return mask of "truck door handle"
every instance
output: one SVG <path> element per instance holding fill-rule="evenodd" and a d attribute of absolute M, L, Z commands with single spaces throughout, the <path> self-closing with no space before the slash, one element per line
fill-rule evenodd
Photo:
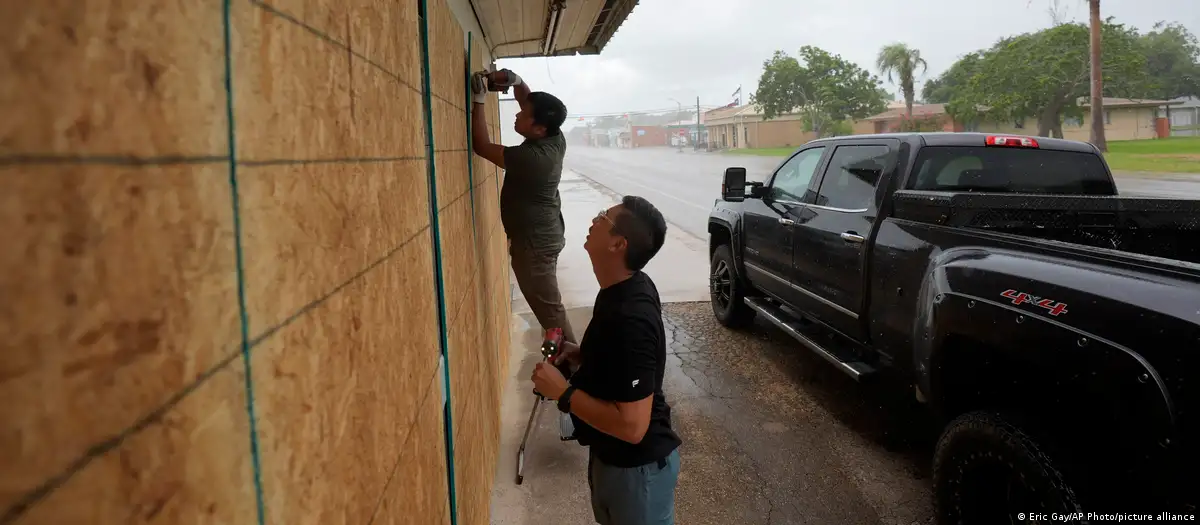
<path fill-rule="evenodd" d="M 855 233 L 855 232 L 850 231 L 841 233 L 840 236 L 844 241 L 852 243 L 862 243 L 866 240 L 864 237 Z"/>
<path fill-rule="evenodd" d="M 782 225 L 787 226 L 792 226 L 796 223 L 793 220 L 785 218 L 779 218 L 778 222 Z"/>

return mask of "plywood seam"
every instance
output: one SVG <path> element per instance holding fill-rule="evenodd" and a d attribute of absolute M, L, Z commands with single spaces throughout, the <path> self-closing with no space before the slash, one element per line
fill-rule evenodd
<path fill-rule="evenodd" d="M 223 163 L 228 162 L 228 155 L 208 155 L 198 156 L 176 155 L 161 155 L 150 157 L 146 157 L 115 155 L 69 155 L 47 154 L 15 154 L 0 157 L 0 166 L 62 164 L 119 166 L 128 167 L 190 165 Z"/>
<path fill-rule="evenodd" d="M 120 432 L 89 447 L 85 453 L 57 475 L 53 476 L 20 498 L 0 516 L 0 524 L 12 524 L 26 512 L 63 485 L 86 467 L 94 460 L 121 446 L 129 437 L 162 420 L 163 416 L 175 407 L 206 382 L 241 356 L 240 348 L 223 358 L 215 365 L 200 375 L 191 383 L 173 395 L 165 402 Z"/>
<path fill-rule="evenodd" d="M 314 27 L 309 25 L 296 17 L 273 6 L 261 0 L 249 0 L 251 4 L 265 11 L 299 26 L 325 41 L 363 61 L 387 75 L 397 82 L 419 94 L 423 91 L 392 71 L 363 54 L 354 50 L 348 45 Z"/>
<path fill-rule="evenodd" d="M 466 291 L 464 291 L 462 298 L 457 300 L 457 305 L 455 306 L 455 310 L 449 324 L 452 326 L 457 319 L 462 310 L 462 308 L 471 294 L 471 291 L 478 287 L 478 283 L 474 280 L 478 276 L 481 265 L 476 264 L 474 270 L 467 280 L 471 283 Z"/>
<path fill-rule="evenodd" d="M 445 103 L 449 105 L 453 108 L 461 112 L 465 113 L 466 111 L 465 107 L 457 104 L 453 102 L 447 98 L 437 93 L 433 93 L 433 97 L 434 97 Z"/>
<path fill-rule="evenodd" d="M 262 167 L 292 165 L 337 164 L 374 163 L 395 162 L 406 162 L 427 160 L 425 156 L 402 156 L 398 157 L 358 157 L 315 159 L 273 159 L 251 160 L 238 160 L 237 165 L 245 167 Z"/>
<path fill-rule="evenodd" d="M 424 393 L 421 400 L 417 405 L 401 445 L 399 453 L 381 491 L 380 496 L 368 520 L 367 525 L 373 524 L 384 501 L 391 485 L 396 476 L 400 462 L 407 450 L 408 441 L 412 438 L 420 416 L 420 411 L 427 401 L 434 389 L 433 385 L 438 384 L 437 375 L 441 373 L 441 368 L 435 368 L 433 374 L 427 382 Z M 420 455 L 421 451 L 411 451 Z"/>
<path fill-rule="evenodd" d="M 446 209 L 456 204 L 457 202 L 470 193 L 470 187 L 468 189 L 456 197 L 452 199 L 444 205 L 438 208 L 438 214 L 444 213 Z"/>
<path fill-rule="evenodd" d="M 426 224 L 406 239 L 391 249 L 378 259 L 374 261 L 358 272 L 320 297 L 303 306 L 275 326 L 268 329 L 250 341 L 251 347 L 256 347 L 263 342 L 323 303 L 371 271 L 389 260 L 430 229 L 430 225 Z"/>

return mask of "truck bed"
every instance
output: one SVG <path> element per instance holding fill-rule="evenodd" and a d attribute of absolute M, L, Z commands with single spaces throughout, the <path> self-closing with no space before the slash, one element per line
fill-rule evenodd
<path fill-rule="evenodd" d="M 943 192 L 905 190 L 895 192 L 893 216 L 897 219 L 1016 235 L 1200 264 L 1200 201 L 1195 200 L 1093 196 Z"/>

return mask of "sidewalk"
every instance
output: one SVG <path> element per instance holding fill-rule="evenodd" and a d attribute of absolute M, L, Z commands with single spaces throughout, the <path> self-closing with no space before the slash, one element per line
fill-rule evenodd
<path fill-rule="evenodd" d="M 907 525 L 932 523 L 925 469 L 931 444 L 914 428 L 920 417 L 904 410 L 903 396 L 863 388 L 774 328 L 760 325 L 745 332 L 728 331 L 715 322 L 707 298 L 707 249 L 704 242 L 672 229 L 661 252 L 646 268 L 662 294 L 668 341 L 668 358 L 665 390 L 672 407 L 673 424 L 684 440 L 675 521 L 682 525 L 777 524 L 872 524 Z M 515 289 L 512 366 L 503 404 L 500 453 L 491 506 L 492 525 L 593 525 L 585 475 L 587 449 L 558 439 L 557 412 L 551 403 L 545 404 L 527 444 L 523 485 L 515 485 L 516 451 L 534 399 L 528 377 L 539 358 L 540 329 Z M 559 277 L 572 323 L 580 337 L 590 319 L 592 302 L 597 289 L 582 242 L 594 214 L 618 200 L 578 175 L 565 173 L 561 191 L 569 244 L 560 257 Z"/>
<path fill-rule="evenodd" d="M 560 256 L 558 273 L 563 300 L 567 308 L 590 307 L 599 289 L 591 269 L 591 263 L 583 246 L 591 221 L 601 211 L 619 202 L 620 198 L 573 171 L 564 168 L 560 190 L 563 217 L 566 227 L 566 247 Z M 707 284 L 709 263 L 706 244 L 668 223 L 668 233 L 663 247 L 645 269 L 657 285 L 663 302 L 698 301 L 708 299 Z M 513 282 L 513 314 L 530 313 L 528 305 L 516 287 L 514 277 Z M 582 337 L 584 321 L 576 330 L 577 337 Z"/>

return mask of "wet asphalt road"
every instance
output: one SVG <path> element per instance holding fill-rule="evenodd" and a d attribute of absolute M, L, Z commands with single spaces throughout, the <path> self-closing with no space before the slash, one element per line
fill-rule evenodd
<path fill-rule="evenodd" d="M 672 148 L 618 149 L 585 147 L 573 144 L 568 147 L 565 166 L 619 194 L 636 194 L 651 200 L 664 214 L 668 221 L 700 239 L 707 239 L 707 215 L 719 193 L 722 175 L 725 167 L 740 166 L 747 168 L 749 180 L 764 180 L 784 158 L 743 155 L 729 155 L 714 153 L 695 153 L 685 148 L 682 153 Z M 1118 173 L 1118 188 L 1122 194 L 1146 196 L 1200 199 L 1200 176 L 1139 174 Z"/>

